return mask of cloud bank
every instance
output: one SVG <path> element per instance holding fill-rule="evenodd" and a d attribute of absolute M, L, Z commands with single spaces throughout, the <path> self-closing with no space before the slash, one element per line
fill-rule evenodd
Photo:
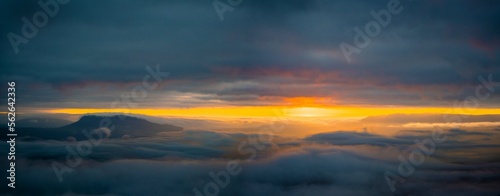
<path fill-rule="evenodd" d="M 64 180 L 59 182 L 50 164 L 54 161 L 65 162 L 67 152 L 64 147 L 68 145 L 75 148 L 76 142 L 39 141 L 18 143 L 17 178 L 17 193 L 23 195 L 33 194 L 44 195 L 195 195 L 195 188 L 205 195 L 205 186 L 214 180 L 209 173 L 224 171 L 228 162 L 235 161 L 241 169 L 241 173 L 230 177 L 226 187 L 217 189 L 220 195 L 387 195 L 392 193 L 385 178 L 385 172 L 398 173 L 399 155 L 407 157 L 411 150 L 415 149 L 415 139 L 422 140 L 431 137 L 430 131 L 408 131 L 392 136 L 382 136 L 363 132 L 339 131 L 312 135 L 303 139 L 275 138 L 276 148 L 266 148 L 261 151 L 255 148 L 257 153 L 255 159 L 249 159 L 251 153 L 238 153 L 238 144 L 255 136 L 246 134 L 188 130 L 181 134 L 167 135 L 163 137 L 128 139 L 108 139 L 95 148 L 73 172 L 64 174 Z M 394 193 L 405 195 L 498 195 L 500 191 L 497 185 L 500 181 L 500 145 L 494 144 L 499 135 L 499 131 L 483 132 L 471 132 L 464 130 L 455 129 L 446 131 L 447 141 L 436 146 L 434 154 L 426 157 L 424 163 L 415 167 L 415 172 L 396 184 Z M 208 193 L 215 193 L 215 189 L 209 189 Z"/>

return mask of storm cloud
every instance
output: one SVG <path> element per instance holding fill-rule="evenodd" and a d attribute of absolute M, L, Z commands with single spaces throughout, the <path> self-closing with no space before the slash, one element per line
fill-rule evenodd
<path fill-rule="evenodd" d="M 128 1 L 72 1 L 59 7 L 59 12 L 26 44 L 21 44 L 17 55 L 6 36 L 1 41 L 0 63 L 3 67 L 2 80 L 15 80 L 20 82 L 19 97 L 27 107 L 55 106 L 74 107 L 84 104 L 102 107 L 108 102 L 142 81 L 146 67 L 160 64 L 162 70 L 171 74 L 160 90 L 151 93 L 156 97 L 169 97 L 169 102 L 148 100 L 144 106 L 187 107 L 218 103 L 234 105 L 262 105 L 269 104 L 261 99 L 298 96 L 335 97 L 336 103 L 355 104 L 447 105 L 449 101 L 474 92 L 474 87 L 480 83 L 476 77 L 493 74 L 493 81 L 499 81 L 498 18 L 500 7 L 496 1 L 471 2 L 467 1 L 401 1 L 403 12 L 392 16 L 391 20 L 360 54 L 353 54 L 353 62 L 347 63 L 338 45 L 343 42 L 353 44 L 355 26 L 362 28 L 368 22 L 374 20 L 369 11 L 386 9 L 388 1 L 322 1 L 318 0 L 272 1 L 245 1 L 231 12 L 224 13 L 225 20 L 221 22 L 211 2 L 193 1 L 150 1 L 146 2 Z M 35 1 L 19 2 L 7 1 L 1 3 L 3 25 L 0 29 L 0 34 L 6 35 L 10 32 L 21 34 L 22 17 L 30 18 L 41 9 Z M 490 99 L 482 105 L 495 104 L 497 99 Z M 192 96 L 190 102 L 183 101 L 182 96 Z"/>

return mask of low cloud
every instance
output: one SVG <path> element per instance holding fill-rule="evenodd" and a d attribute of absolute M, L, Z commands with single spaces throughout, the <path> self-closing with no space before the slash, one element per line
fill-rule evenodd
<path fill-rule="evenodd" d="M 402 132 L 394 136 L 383 136 L 361 132 L 345 131 L 317 134 L 301 139 L 276 138 L 275 142 L 279 149 L 258 151 L 256 159 L 247 160 L 249 156 L 236 153 L 238 144 L 250 137 L 257 136 L 240 133 L 225 133 L 219 132 L 187 130 L 181 133 L 172 133 L 152 138 L 109 139 L 93 149 L 91 154 L 72 172 L 64 174 L 64 181 L 60 184 L 50 165 L 51 161 L 64 161 L 67 152 L 64 146 L 69 145 L 75 148 L 76 142 L 45 141 L 19 142 L 17 166 L 18 193 L 22 194 L 55 195 L 194 195 L 193 188 L 197 188 L 203 192 L 206 184 L 212 181 L 209 172 L 223 171 L 228 161 L 235 160 L 243 170 L 239 175 L 231 176 L 228 186 L 220 190 L 220 195 L 384 195 L 391 193 L 383 174 L 387 171 L 398 173 L 398 155 L 407 155 L 412 148 L 415 139 L 429 138 L 431 132 L 426 130 Z M 405 182 L 396 185 L 396 194 L 433 195 L 497 195 L 500 191 L 497 185 L 500 181 L 500 168 L 499 145 L 494 145 L 494 141 L 482 142 L 482 137 L 498 137 L 498 132 L 494 135 L 470 132 L 456 129 L 447 131 L 448 141 L 436 146 L 436 152 L 425 160 Z"/>

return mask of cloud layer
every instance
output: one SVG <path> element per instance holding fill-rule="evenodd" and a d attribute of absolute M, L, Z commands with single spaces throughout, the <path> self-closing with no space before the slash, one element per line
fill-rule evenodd
<path fill-rule="evenodd" d="M 430 131 L 406 131 L 391 137 L 359 132 L 344 131 L 318 134 L 302 139 L 287 139 L 276 136 L 273 141 L 275 145 L 260 143 L 264 148 L 247 144 L 238 152 L 239 145 L 258 135 L 204 131 L 185 131 L 181 134 L 167 135 L 161 137 L 133 139 L 112 139 L 103 141 L 101 145 L 95 147 L 72 172 L 63 174 L 63 182 L 59 182 L 51 166 L 53 160 L 64 164 L 68 151 L 64 148 L 68 145 L 76 149 L 77 142 L 38 141 L 34 142 L 19 142 L 17 149 L 17 193 L 23 194 L 54 195 L 195 195 L 193 189 L 197 189 L 205 195 L 204 189 L 207 184 L 214 181 L 209 172 L 217 173 L 227 171 L 226 164 L 233 160 L 241 169 L 241 173 L 230 176 L 227 186 L 219 189 L 219 195 L 382 195 L 392 194 L 385 177 L 386 172 L 398 173 L 400 155 L 411 161 L 411 152 L 418 148 L 414 140 L 422 141 L 433 137 Z M 497 195 L 500 191 L 496 185 L 500 182 L 500 158 L 498 154 L 500 146 L 487 138 L 499 138 L 499 131 L 476 132 L 454 129 L 445 132 L 447 140 L 435 146 L 435 153 L 426 157 L 422 164 L 414 167 L 415 171 L 410 175 L 404 177 L 406 181 L 395 183 L 395 194 L 432 195 Z M 247 150 L 253 148 L 257 154 L 254 159 Z M 215 189 L 209 189 L 213 194 Z"/>

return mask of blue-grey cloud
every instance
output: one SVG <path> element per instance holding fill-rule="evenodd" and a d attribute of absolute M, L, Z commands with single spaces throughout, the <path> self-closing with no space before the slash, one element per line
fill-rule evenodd
<path fill-rule="evenodd" d="M 308 194 L 329 195 L 333 194 L 352 195 L 384 195 L 392 193 L 383 175 L 388 171 L 397 174 L 400 163 L 399 155 L 408 157 L 415 139 L 423 140 L 431 137 L 431 131 L 417 132 L 421 134 L 410 138 L 415 132 L 406 133 L 402 131 L 399 136 L 391 137 L 365 133 L 347 132 L 337 132 L 318 134 L 302 139 L 275 140 L 280 149 L 257 155 L 256 159 L 247 160 L 248 156 L 234 156 L 237 146 L 243 140 L 253 136 L 240 133 L 225 133 L 205 131 L 185 131 L 185 133 L 163 137 L 132 139 L 113 139 L 104 141 L 70 173 L 65 173 L 63 182 L 59 182 L 50 164 L 54 161 L 64 162 L 67 154 L 66 145 L 76 148 L 76 143 L 48 141 L 18 142 L 17 181 L 19 194 L 58 195 L 135 195 L 139 194 L 158 195 L 194 195 L 193 187 L 204 192 L 204 187 L 213 180 L 208 173 L 224 171 L 229 161 L 236 161 L 242 169 L 241 173 L 230 177 L 228 185 L 220 190 L 220 195 L 301 195 Z M 426 157 L 422 165 L 416 166 L 413 174 L 405 178 L 405 182 L 396 184 L 395 194 L 437 195 L 454 195 L 458 193 L 465 195 L 495 195 L 500 191 L 496 185 L 500 182 L 498 176 L 500 169 L 498 153 L 499 145 L 482 146 L 479 155 L 473 145 L 482 145 L 477 141 L 466 139 L 471 135 L 465 130 L 452 130 L 444 132 L 449 136 L 455 134 L 443 143 L 436 145 L 434 154 Z M 458 154 L 446 145 L 466 147 Z M 468 155 L 467 151 L 477 153 Z M 379 145 L 382 141 L 386 145 Z"/>
<path fill-rule="evenodd" d="M 211 2 L 161 1 L 140 2 L 130 1 L 113 2 L 75 1 L 60 6 L 59 13 L 49 21 L 27 45 L 20 45 L 20 53 L 15 55 L 6 36 L 2 40 L 1 64 L 4 68 L 2 76 L 4 80 L 17 80 L 25 86 L 19 90 L 21 100 L 28 105 L 38 107 L 42 104 L 55 105 L 59 103 L 72 107 L 74 102 L 80 101 L 99 105 L 128 90 L 141 81 L 145 73 L 144 67 L 162 64 L 162 69 L 171 73 L 165 86 L 157 94 L 174 99 L 176 94 L 197 94 L 195 101 L 181 106 L 201 105 L 207 99 L 242 105 L 264 104 L 255 98 L 270 96 L 322 96 L 339 98 L 339 103 L 364 103 L 420 105 L 444 105 L 451 101 L 474 93 L 474 87 L 479 84 L 476 76 L 492 74 L 498 82 L 499 69 L 498 46 L 498 3 L 493 1 L 476 3 L 466 1 L 450 2 L 421 1 L 417 2 L 400 1 L 404 9 L 400 14 L 392 16 L 391 23 L 381 31 L 361 53 L 353 56 L 356 60 L 353 64 L 348 64 L 337 45 L 342 42 L 353 43 L 353 26 L 362 27 L 373 18 L 369 11 L 386 9 L 388 1 L 355 2 L 298 0 L 285 2 L 275 1 L 247 1 L 234 8 L 234 12 L 226 12 L 224 22 L 220 22 Z M 20 18 L 24 16 L 30 17 L 40 9 L 35 1 L 21 2 L 2 2 L 2 16 L 3 24 L 0 33 L 5 36 L 10 32 L 20 33 L 23 24 Z M 225 83 L 239 83 L 229 88 L 221 88 Z M 490 99 L 482 105 L 496 104 L 496 99 Z M 467 10 L 468 15 L 460 14 L 461 10 Z M 37 94 L 37 101 L 33 101 L 32 94 Z M 88 94 L 89 91 L 107 93 Z"/>

